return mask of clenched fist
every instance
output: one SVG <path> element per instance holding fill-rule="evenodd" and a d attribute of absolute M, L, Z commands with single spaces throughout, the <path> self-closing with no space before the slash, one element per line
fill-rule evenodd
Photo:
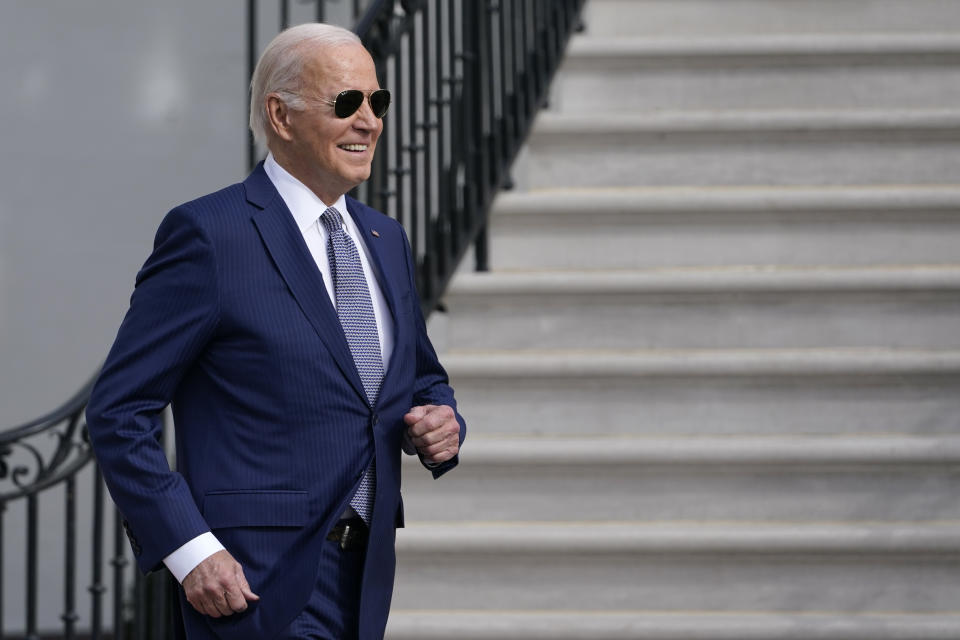
<path fill-rule="evenodd" d="M 444 462 L 453 458 L 459 452 L 460 436 L 460 425 L 456 419 L 454 411 L 450 406 L 425 405 L 411 408 L 404 418 L 411 441 L 426 462 L 435 464 Z"/>

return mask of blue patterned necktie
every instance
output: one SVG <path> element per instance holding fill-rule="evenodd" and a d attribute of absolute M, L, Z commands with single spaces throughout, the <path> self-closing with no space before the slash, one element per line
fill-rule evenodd
<path fill-rule="evenodd" d="M 375 405 L 384 373 L 380 348 L 380 343 L 372 301 L 356 245 L 344 231 L 340 213 L 335 208 L 329 207 L 320 218 L 329 233 L 327 249 L 334 285 L 337 313 L 368 400 L 371 406 Z M 350 500 L 350 505 L 369 525 L 375 491 L 375 459 L 366 470 L 357 490 Z"/>

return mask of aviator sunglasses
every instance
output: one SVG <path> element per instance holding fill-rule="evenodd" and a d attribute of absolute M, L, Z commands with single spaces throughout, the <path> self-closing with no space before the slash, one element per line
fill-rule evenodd
<path fill-rule="evenodd" d="M 335 115 L 339 118 L 347 118 L 354 114 L 362 105 L 365 95 L 363 91 L 355 89 L 341 91 L 334 100 L 328 100 L 327 104 L 334 106 Z M 373 114 L 378 118 L 382 118 L 386 113 L 391 102 L 391 95 L 388 89 L 378 89 L 370 93 L 368 97 Z"/>

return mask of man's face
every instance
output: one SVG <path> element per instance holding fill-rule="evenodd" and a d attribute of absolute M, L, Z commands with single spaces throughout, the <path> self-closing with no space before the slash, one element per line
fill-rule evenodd
<path fill-rule="evenodd" d="M 368 52 L 360 45 L 349 44 L 309 51 L 306 56 L 302 77 L 301 93 L 307 104 L 304 111 L 291 110 L 289 118 L 292 138 L 290 144 L 291 160 L 295 165 L 293 173 L 328 204 L 369 177 L 376 144 L 383 127 L 383 121 L 375 117 L 366 98 L 360 108 L 348 118 L 337 118 L 331 102 L 340 92 L 349 89 L 359 89 L 366 94 L 379 88 L 374 63 Z"/>

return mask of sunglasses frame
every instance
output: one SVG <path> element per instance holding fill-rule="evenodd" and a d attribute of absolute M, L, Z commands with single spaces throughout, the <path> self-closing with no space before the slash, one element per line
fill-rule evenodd
<path fill-rule="evenodd" d="M 392 97 L 388 89 L 379 89 L 368 92 L 364 92 L 357 89 L 348 89 L 340 92 L 334 99 L 324 101 L 329 105 L 334 107 L 334 112 L 337 117 L 342 119 L 347 118 L 355 114 L 362 106 L 364 99 L 368 101 L 374 114 L 378 119 L 382 119 L 386 114 L 390 106 Z M 385 96 L 386 101 L 379 113 L 378 113 L 374 103 L 374 96 Z M 361 96 L 360 100 L 353 104 L 357 94 Z"/>

